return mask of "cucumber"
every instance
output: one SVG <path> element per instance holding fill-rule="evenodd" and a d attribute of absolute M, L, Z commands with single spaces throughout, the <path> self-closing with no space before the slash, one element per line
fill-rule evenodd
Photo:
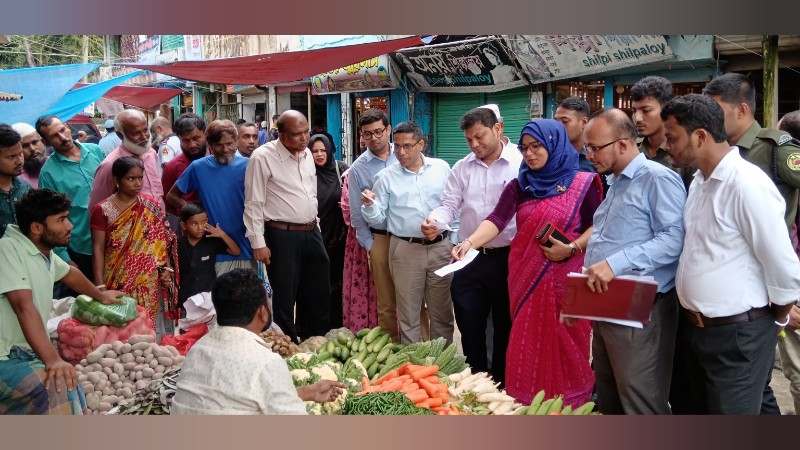
<path fill-rule="evenodd" d="M 367 334 L 364 338 L 364 341 L 368 344 L 369 344 L 376 340 L 381 332 L 381 329 L 379 325 L 371 330 Z"/>
<path fill-rule="evenodd" d="M 337 340 L 339 344 L 347 344 L 350 339 L 348 335 L 344 333 L 341 333 L 337 335 Z"/>
<path fill-rule="evenodd" d="M 370 346 L 371 347 L 370 352 L 374 353 L 378 353 L 382 350 L 384 346 L 386 346 L 390 339 L 388 335 L 384 334 L 374 341 Z"/>
<path fill-rule="evenodd" d="M 534 397 L 528 409 L 530 415 L 531 414 L 532 414 L 536 412 L 536 411 L 539 407 L 544 399 L 545 394 L 545 390 L 540 390 Z"/>
<path fill-rule="evenodd" d="M 359 352 L 363 351 L 367 351 L 367 343 L 366 338 L 360 342 L 358 350 L 359 350 Z"/>
<path fill-rule="evenodd" d="M 566 405 L 561 412 L 561 415 L 571 415 L 573 410 L 573 409 L 571 405 Z"/>
<path fill-rule="evenodd" d="M 363 364 L 366 369 L 376 362 L 376 355 L 372 354 L 370 354 L 363 360 Z"/>
<path fill-rule="evenodd" d="M 348 347 L 343 347 L 341 351 L 341 352 L 340 356 L 343 361 L 347 361 L 348 360 L 350 356 L 350 352 Z"/>
<path fill-rule="evenodd" d="M 381 363 L 383 363 L 388 357 L 391 353 L 392 347 L 387 345 L 386 347 L 385 345 L 377 355 L 376 360 Z"/>
<path fill-rule="evenodd" d="M 595 403 L 590 401 L 573 411 L 572 415 L 586 415 L 590 414 L 593 410 L 595 405 Z"/>
<path fill-rule="evenodd" d="M 367 370 L 368 376 L 370 379 L 374 378 L 378 371 L 380 367 L 379 363 L 376 361 L 372 365 L 371 364 Z"/>
<path fill-rule="evenodd" d="M 356 337 L 359 339 L 361 339 L 365 337 L 371 330 L 372 329 L 366 328 L 361 330 L 360 330 L 356 333 Z"/>
<path fill-rule="evenodd" d="M 559 412 L 560 412 L 563 406 L 563 396 L 559 396 L 555 398 L 553 402 L 545 413 L 545 415 L 548 415 L 552 413 Z"/>
<path fill-rule="evenodd" d="M 363 363 L 367 357 L 368 354 L 365 348 L 364 350 L 361 351 L 354 357 Z"/>
<path fill-rule="evenodd" d="M 332 355 L 332 354 L 326 351 L 322 351 L 316 355 L 316 358 L 318 362 L 323 362 L 329 359 L 331 359 Z"/>
<path fill-rule="evenodd" d="M 361 340 L 362 339 L 355 339 L 350 346 L 351 353 L 352 352 L 358 352 Z"/>
<path fill-rule="evenodd" d="M 325 351 L 329 353 L 333 353 L 333 352 L 336 347 L 336 345 L 334 341 L 328 341 L 326 344 L 326 346 Z"/>
<path fill-rule="evenodd" d="M 337 347 L 334 348 L 332 354 L 335 358 L 339 359 L 341 356 L 341 348 L 337 346 Z"/>
<path fill-rule="evenodd" d="M 546 415 L 549 410 L 550 407 L 555 400 L 556 399 L 551 399 L 544 401 L 540 406 L 533 414 L 534 415 Z"/>

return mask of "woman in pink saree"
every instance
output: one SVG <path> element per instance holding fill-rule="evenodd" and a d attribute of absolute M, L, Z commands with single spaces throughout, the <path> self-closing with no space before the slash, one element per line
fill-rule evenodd
<path fill-rule="evenodd" d="M 524 160 L 517 179 L 508 183 L 495 209 L 470 237 L 454 248 L 453 257 L 461 259 L 470 248 L 479 248 L 497 235 L 516 213 L 517 233 L 511 244 L 509 259 L 509 299 L 512 324 L 507 355 L 505 385 L 507 392 L 521 402 L 528 404 L 539 390 L 545 390 L 547 397 L 563 395 L 565 404 L 581 404 L 589 399 L 595 378 L 589 363 L 591 324 L 582 320 L 563 323 L 560 319 L 560 302 L 564 295 L 566 277 L 569 272 L 580 272 L 584 257 L 583 253 L 591 233 L 592 217 L 602 198 L 602 185 L 598 174 L 578 171 L 578 154 L 569 142 L 563 125 L 555 120 L 539 119 L 528 123 L 522 131 L 519 144 Z M 565 244 L 551 238 L 549 246 L 541 245 L 536 238 L 537 233 L 548 223 L 564 232 L 570 243 Z"/>

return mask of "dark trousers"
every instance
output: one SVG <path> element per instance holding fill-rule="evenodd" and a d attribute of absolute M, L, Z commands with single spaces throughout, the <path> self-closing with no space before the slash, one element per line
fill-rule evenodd
<path fill-rule="evenodd" d="M 595 322 L 593 326 L 594 332 L 592 348 L 599 411 L 604 414 L 670 414 L 668 401 L 675 347 L 678 307 L 677 296 L 674 289 L 664 294 L 658 294 L 651 315 L 651 321 L 641 329 L 603 322 Z"/>
<path fill-rule="evenodd" d="M 508 292 L 508 247 L 489 254 L 480 254 L 468 265 L 455 273 L 451 284 L 451 293 L 457 325 L 461 333 L 463 351 L 473 372 L 489 371 L 497 381 L 504 382 L 506 353 L 511 325 Z M 491 312 L 493 337 L 491 369 L 487 366 L 487 340 L 486 335 L 487 321 Z"/>
<path fill-rule="evenodd" d="M 771 316 L 765 317 L 752 321 L 712 327 L 697 328 L 682 314 L 677 346 L 676 371 L 676 382 L 672 389 L 681 389 L 682 395 L 674 397 L 673 411 L 682 414 L 736 414 L 759 415 L 762 410 L 762 403 L 774 361 L 778 330 Z"/>
<path fill-rule="evenodd" d="M 312 231 L 291 231 L 274 229 L 266 225 L 265 236 L 267 244 L 271 251 L 271 262 L 268 269 L 270 282 L 273 290 L 273 308 L 274 320 L 286 335 L 297 341 L 313 336 L 323 335 L 330 329 L 329 322 L 330 295 L 329 262 L 320 231 L 316 229 Z M 295 305 L 298 315 L 295 321 Z"/>

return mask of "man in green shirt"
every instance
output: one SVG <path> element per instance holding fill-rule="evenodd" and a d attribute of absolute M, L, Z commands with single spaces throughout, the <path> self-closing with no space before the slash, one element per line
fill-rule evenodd
<path fill-rule="evenodd" d="M 800 145 L 787 133 L 776 130 L 762 128 L 754 117 L 756 93 L 753 85 L 744 74 L 728 73 L 715 78 L 705 86 L 702 93 L 714 99 L 723 109 L 725 117 L 725 130 L 730 144 L 737 146 L 742 157 L 749 162 L 759 167 L 772 179 L 785 201 L 785 220 L 790 236 L 795 232 L 795 222 L 798 210 L 798 196 L 800 185 Z M 769 383 L 765 388 L 761 413 L 767 415 L 780 415 L 780 410 Z"/>
<path fill-rule="evenodd" d="M 73 406 L 76 398 L 76 375 L 74 367 L 62 359 L 50 341 L 45 326 L 52 304 L 53 282 L 60 280 L 76 292 L 88 295 L 106 304 L 116 303 L 120 292 L 99 290 L 77 269 L 67 264 L 51 250 L 55 247 L 68 245 L 73 227 L 68 218 L 71 201 L 62 194 L 45 189 L 29 191 L 17 204 L 16 212 L 18 225 L 9 225 L 4 236 L 0 241 L 0 351 L 0 414 L 80 413 L 82 408 Z"/>
<path fill-rule="evenodd" d="M 24 155 L 21 144 L 21 137 L 12 127 L 6 124 L 0 124 L 0 238 L 4 233 L 7 225 L 16 223 L 15 204 L 30 188 L 28 184 L 17 178 L 23 171 Z"/>
<path fill-rule="evenodd" d="M 74 226 L 73 234 L 68 251 L 57 249 L 57 253 L 66 261 L 71 261 L 89 278 L 93 277 L 92 264 L 92 239 L 89 225 L 90 217 L 88 206 L 96 170 L 106 156 L 98 145 L 78 142 L 73 139 L 70 129 L 55 116 L 45 116 L 38 119 L 35 126 L 37 131 L 46 142 L 53 147 L 54 152 L 44 165 L 40 173 L 40 188 L 47 188 L 67 195 L 72 203 L 69 217 Z"/>

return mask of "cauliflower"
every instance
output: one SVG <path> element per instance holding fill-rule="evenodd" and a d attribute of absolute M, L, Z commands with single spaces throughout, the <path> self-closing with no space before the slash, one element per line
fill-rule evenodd
<path fill-rule="evenodd" d="M 311 381 L 311 374 L 308 370 L 304 369 L 295 369 L 290 371 L 295 386 L 299 386 L 307 384 Z"/>
<path fill-rule="evenodd" d="M 336 372 L 330 365 L 326 364 L 321 365 L 316 367 L 311 368 L 311 373 L 316 375 L 322 380 L 338 381 L 338 376 L 337 378 Z"/>
<path fill-rule="evenodd" d="M 300 369 L 305 368 L 313 355 L 312 353 L 297 353 L 286 359 L 286 362 L 290 369 Z"/>
<path fill-rule="evenodd" d="M 323 404 L 310 401 L 306 401 L 304 402 L 306 410 L 309 415 L 324 415 L 323 408 Z"/>
<path fill-rule="evenodd" d="M 348 394 L 347 390 L 343 390 L 341 394 L 333 401 L 322 404 L 322 409 L 325 415 L 337 415 L 341 414 L 343 408 Z"/>

